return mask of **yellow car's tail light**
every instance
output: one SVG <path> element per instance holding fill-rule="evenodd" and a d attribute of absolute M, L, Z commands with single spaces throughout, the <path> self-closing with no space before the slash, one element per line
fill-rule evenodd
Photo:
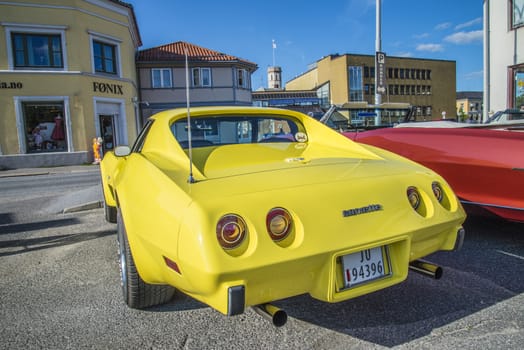
<path fill-rule="evenodd" d="M 266 219 L 266 227 L 269 234 L 273 241 L 280 241 L 284 239 L 289 235 L 292 230 L 293 222 L 290 214 L 285 209 L 281 208 L 273 208 L 268 212 Z"/>
<path fill-rule="evenodd" d="M 432 185 L 432 189 L 435 196 L 439 203 L 442 203 L 442 201 L 444 198 L 444 192 L 441 186 L 438 182 L 433 182 Z"/>
<path fill-rule="evenodd" d="M 237 247 L 242 243 L 245 238 L 247 234 L 247 226 L 243 219 L 239 216 L 234 214 L 227 214 L 222 217 L 218 222 L 216 228 L 216 232 L 217 238 L 221 246 L 225 249 L 233 249 Z"/>
<path fill-rule="evenodd" d="M 419 209 L 421 202 L 421 198 L 420 194 L 416 188 L 414 187 L 408 187 L 407 192 L 407 194 L 408 200 L 413 209 L 416 211 Z"/>

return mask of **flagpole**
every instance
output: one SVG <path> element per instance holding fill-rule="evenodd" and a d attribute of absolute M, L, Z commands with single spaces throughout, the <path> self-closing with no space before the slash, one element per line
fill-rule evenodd
<path fill-rule="evenodd" d="M 272 41 L 272 47 L 273 51 L 272 49 L 273 59 L 273 68 L 275 65 L 275 54 L 276 44 L 274 38 Z"/>

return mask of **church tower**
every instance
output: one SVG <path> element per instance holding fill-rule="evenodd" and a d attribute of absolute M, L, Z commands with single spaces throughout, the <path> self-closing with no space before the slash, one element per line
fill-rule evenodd
<path fill-rule="evenodd" d="M 268 88 L 271 89 L 282 89 L 282 81 L 281 74 L 282 70 L 281 67 L 277 66 L 269 66 L 267 70 L 267 74 Z"/>

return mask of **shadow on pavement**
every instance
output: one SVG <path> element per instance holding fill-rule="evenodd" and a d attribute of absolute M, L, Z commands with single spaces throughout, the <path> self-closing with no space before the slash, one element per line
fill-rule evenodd
<path fill-rule="evenodd" d="M 35 231 L 50 228 L 61 227 L 75 225 L 80 223 L 78 219 L 74 218 L 65 218 L 63 219 L 57 219 L 31 222 L 27 223 L 15 223 L 3 225 L 0 226 L 0 235 L 5 234 L 11 234 L 15 233 L 31 231 Z M 0 243 L 0 247 L 2 246 Z"/>
<path fill-rule="evenodd" d="M 30 252 L 45 249 L 58 247 L 77 243 L 116 234 L 115 230 L 106 230 L 102 231 L 80 233 L 74 234 L 58 235 L 21 239 L 8 240 L 0 241 L 0 249 L 5 249 L 4 251 L 0 251 L 0 257 L 4 256 L 8 256 Z M 38 225 L 38 228 L 42 229 L 42 222 L 34 223 L 34 225 Z M 63 221 L 71 220 L 73 219 L 62 219 L 62 226 L 68 225 Z M 29 225 L 30 228 L 32 224 L 17 224 L 17 226 L 22 225 Z M 48 227 L 57 227 L 57 225 L 52 225 Z"/>
<path fill-rule="evenodd" d="M 441 265 L 445 271 L 441 280 L 435 280 L 413 273 L 402 283 L 393 287 L 344 302 L 333 304 L 323 303 L 305 295 L 280 301 L 275 304 L 287 311 L 290 316 L 316 325 L 384 346 L 391 347 L 406 343 L 429 334 L 434 330 L 524 292 L 524 279 L 518 278 L 524 269 L 524 225 L 521 224 L 474 218 L 465 224 L 467 235 L 463 250 L 456 252 L 441 252 L 430 256 L 428 260 Z"/>

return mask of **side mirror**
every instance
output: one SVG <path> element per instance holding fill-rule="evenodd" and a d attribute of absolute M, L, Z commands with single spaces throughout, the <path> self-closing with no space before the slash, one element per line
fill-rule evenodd
<path fill-rule="evenodd" d="M 117 146 L 114 150 L 114 152 L 115 156 L 119 157 L 123 157 L 128 156 L 131 152 L 131 151 L 130 147 L 126 146 Z"/>

